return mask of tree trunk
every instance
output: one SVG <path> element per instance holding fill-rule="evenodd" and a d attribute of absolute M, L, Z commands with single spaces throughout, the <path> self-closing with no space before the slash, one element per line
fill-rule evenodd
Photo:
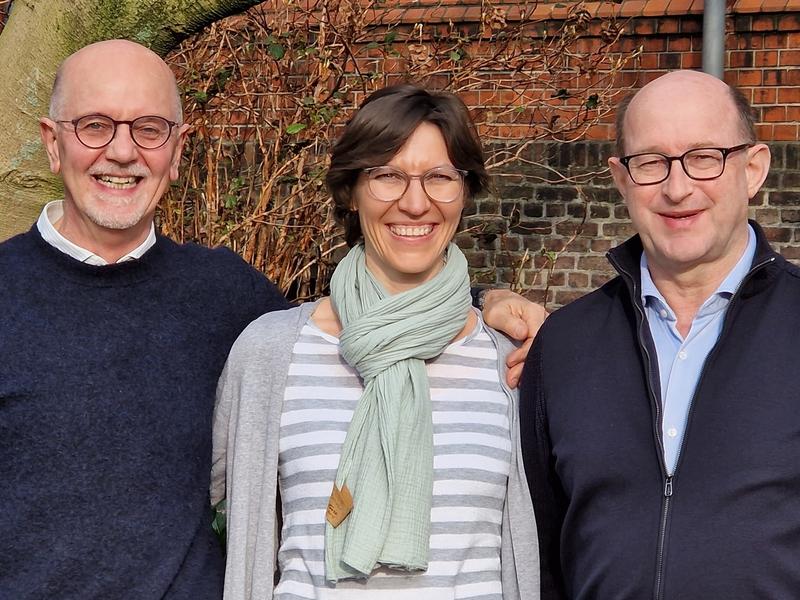
<path fill-rule="evenodd" d="M 50 90 L 57 66 L 68 55 L 87 44 L 105 39 L 126 38 L 143 44 L 163 56 L 184 39 L 215 21 L 258 4 L 261 0 L 16 0 L 0 38 L 0 121 L 0 241 L 29 228 L 44 204 L 61 194 L 60 182 L 49 171 L 38 133 L 38 118 L 47 114 Z"/>

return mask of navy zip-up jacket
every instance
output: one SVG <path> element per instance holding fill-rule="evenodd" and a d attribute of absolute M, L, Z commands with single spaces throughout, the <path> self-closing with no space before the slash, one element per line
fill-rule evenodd
<path fill-rule="evenodd" d="M 661 406 L 657 359 L 640 300 L 640 241 L 637 236 L 608 253 L 620 275 L 596 291 L 555 312 L 543 326 L 527 360 L 521 386 L 521 427 L 523 458 L 535 508 L 540 541 L 543 598 L 660 600 L 719 599 L 795 599 L 800 597 L 800 347 L 800 270 L 771 250 L 761 229 L 754 223 L 758 244 L 753 266 L 729 304 L 720 338 L 705 362 L 689 411 L 685 434 L 674 475 L 668 479 L 664 465 L 661 435 Z"/>

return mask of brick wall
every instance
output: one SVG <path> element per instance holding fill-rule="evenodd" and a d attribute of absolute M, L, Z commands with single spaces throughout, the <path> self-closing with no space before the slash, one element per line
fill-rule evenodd
<path fill-rule="evenodd" d="M 528 147 L 522 161 L 496 170 L 492 194 L 468 205 L 464 221 L 466 231 L 458 235 L 458 243 L 465 249 L 476 280 L 487 284 L 512 285 L 555 308 L 601 285 L 611 274 L 603 254 L 632 233 L 627 214 L 604 168 L 612 149 L 613 130 L 610 113 L 575 142 L 542 141 Z M 764 226 L 770 239 L 788 258 L 800 262 L 800 154 L 797 147 L 800 123 L 800 0 L 729 0 L 726 24 L 726 81 L 743 89 L 758 112 L 758 135 L 772 150 L 774 166 L 764 188 L 751 203 L 751 215 Z M 624 27 L 622 38 L 614 49 L 619 52 L 641 49 L 640 58 L 621 72 L 616 82 L 619 88 L 636 88 L 671 69 L 701 67 L 703 0 L 623 0 L 619 2 L 588 2 L 583 5 L 589 16 L 618 15 Z M 452 22 L 467 31 L 481 28 L 481 0 L 403 0 L 392 4 L 385 18 L 413 25 L 419 22 L 444 26 Z M 534 11 L 540 36 L 554 33 L 575 3 L 551 0 L 533 5 L 501 1 L 495 5 L 505 19 L 514 19 L 525 6 Z M 496 100 L 496 94 L 475 90 L 463 96 L 477 114 L 485 115 Z M 527 115 L 523 113 L 501 129 L 504 137 L 531 135 Z M 599 44 L 603 32 L 597 23 L 589 24 L 589 35 L 580 41 L 577 50 L 585 51 Z M 226 120 L 225 135 L 237 135 L 249 127 L 246 114 Z M 581 178 L 581 187 L 553 183 L 550 168 Z M 0 0 L 0 28 L 10 2 Z M 400 78 L 405 70 L 401 60 L 391 67 Z M 500 143 L 487 134 L 487 143 L 495 149 Z"/>
<path fill-rule="evenodd" d="M 592 175 L 579 191 L 575 186 L 551 184 L 537 180 L 536 168 L 520 165 L 497 177 L 493 193 L 468 207 L 465 224 L 469 230 L 457 238 L 468 257 L 477 281 L 489 284 L 511 285 L 554 309 L 596 288 L 614 274 L 603 255 L 633 233 L 626 211 L 606 172 Z M 800 24 L 799 18 L 800 2 L 774 4 L 757 0 L 734 3 L 726 21 L 726 81 L 743 89 L 758 113 L 757 131 L 761 140 L 769 143 L 773 158 L 771 173 L 761 192 L 751 202 L 751 216 L 764 226 L 770 240 L 787 257 L 800 263 L 800 154 L 797 147 L 800 106 Z M 690 0 L 657 2 L 625 1 L 617 8 L 629 19 L 619 49 L 642 48 L 641 57 L 618 77 L 619 86 L 638 87 L 673 68 L 700 68 L 702 41 L 702 2 Z M 609 118 L 586 133 L 583 140 L 571 143 L 543 142 L 531 148 L 528 158 L 572 175 L 602 170 L 613 151 L 613 127 Z M 773 8 L 782 12 L 759 12 Z"/>
<path fill-rule="evenodd" d="M 520 160 L 495 169 L 493 191 L 466 207 L 463 232 L 456 237 L 468 257 L 476 282 L 512 286 L 554 309 L 596 288 L 612 275 L 604 256 L 607 250 L 632 234 L 626 210 L 612 186 L 605 165 L 613 150 L 613 105 L 627 89 L 635 89 L 670 70 L 701 67 L 702 25 L 702 0 L 624 0 L 615 2 L 587 2 L 582 5 L 589 17 L 615 14 L 624 32 L 610 53 L 640 52 L 638 58 L 617 74 L 615 85 L 620 91 L 616 99 L 591 109 L 601 120 L 571 142 L 547 140 L 528 145 Z M 800 261 L 800 161 L 797 148 L 800 104 L 800 0 L 737 0 L 729 2 L 726 23 L 726 81 L 742 88 L 758 112 L 758 136 L 771 146 L 774 165 L 766 184 L 752 203 L 751 214 L 764 226 L 770 239 L 788 258 Z M 384 22 L 403 23 L 410 31 L 423 22 L 428 30 L 443 31 L 452 23 L 467 34 L 485 26 L 487 6 L 497 18 L 514 20 L 522 9 L 534 11 L 537 36 L 553 36 L 575 7 L 575 3 L 554 1 L 535 4 L 499 2 L 493 6 L 479 0 L 405 0 L 385 5 Z M 495 150 L 517 138 L 527 138 L 537 125 L 526 105 L 504 116 L 504 122 L 492 124 L 489 114 L 505 101 L 487 83 L 486 90 L 472 87 L 461 96 L 471 106 L 490 150 Z M 376 48 L 374 54 L 359 57 L 361 70 L 381 69 L 396 80 L 409 73 L 409 59 L 396 55 L 389 59 Z M 598 47 L 608 34 L 597 21 L 590 21 L 576 49 L 580 53 Z M 224 118 L 220 131 L 229 137 L 246 136 L 249 124 L 247 111 Z M 291 91 L 270 87 L 254 93 L 291 95 Z M 513 73 L 486 72 L 485 78 L 513 78 Z M 556 171 L 574 179 L 573 183 L 557 183 Z M 431 83 L 448 85 L 447 74 Z M 376 20 L 376 39 L 381 40 L 380 19 Z M 581 86 L 581 76 L 575 77 L 575 87 Z"/>
<path fill-rule="evenodd" d="M 556 308 L 594 289 L 614 275 L 604 256 L 608 250 L 634 233 L 625 208 L 607 176 L 597 176 L 581 189 L 582 197 L 573 186 L 540 184 L 524 173 L 517 181 L 510 177 L 498 180 L 492 193 L 467 207 L 465 222 L 468 230 L 458 235 L 458 243 L 465 251 L 477 282 L 495 285 L 511 285 L 551 308 Z M 788 258 L 800 262 L 800 150 L 795 142 L 770 142 L 773 168 L 762 190 L 751 202 L 751 214 L 764 228 L 769 239 Z M 590 171 L 613 152 L 613 142 L 586 140 L 568 144 L 544 143 L 530 149 L 545 164 L 573 173 Z"/>

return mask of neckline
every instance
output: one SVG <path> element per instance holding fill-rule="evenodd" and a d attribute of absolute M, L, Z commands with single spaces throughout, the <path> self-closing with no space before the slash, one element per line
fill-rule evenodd
<path fill-rule="evenodd" d="M 450 342 L 443 351 L 444 352 L 452 348 L 464 345 L 476 338 L 485 326 L 481 312 L 472 306 L 471 309 L 477 318 L 476 323 L 472 330 L 464 336 L 456 340 Z M 314 311 L 312 311 L 305 322 L 305 326 L 309 327 L 316 335 L 337 346 L 339 345 L 339 338 L 323 331 L 314 322 L 312 316 Z"/>
<path fill-rule="evenodd" d="M 162 259 L 168 242 L 163 236 L 157 235 L 156 243 L 139 258 L 122 262 L 105 265 L 95 265 L 84 263 L 54 247 L 43 238 L 35 223 L 29 231 L 28 235 L 37 254 L 55 270 L 56 274 L 75 283 L 91 287 L 110 287 L 120 285 L 129 285 L 150 279 L 158 270 L 157 265 Z"/>

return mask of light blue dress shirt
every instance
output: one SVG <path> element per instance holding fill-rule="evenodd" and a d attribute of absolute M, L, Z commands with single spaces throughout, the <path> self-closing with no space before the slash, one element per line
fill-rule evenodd
<path fill-rule="evenodd" d="M 642 301 L 645 308 L 645 314 L 656 349 L 659 370 L 662 408 L 662 435 L 664 450 L 664 459 L 668 475 L 673 475 L 683 439 L 688 413 L 701 371 L 708 355 L 718 340 L 722 329 L 724 317 L 731 298 L 750 269 L 755 255 L 756 243 L 754 230 L 748 225 L 749 239 L 744 253 L 735 266 L 711 296 L 703 303 L 692 322 L 688 335 L 684 339 L 676 328 L 677 320 L 675 314 L 654 284 L 649 272 L 646 256 L 642 254 L 640 263 L 641 269 Z"/>

